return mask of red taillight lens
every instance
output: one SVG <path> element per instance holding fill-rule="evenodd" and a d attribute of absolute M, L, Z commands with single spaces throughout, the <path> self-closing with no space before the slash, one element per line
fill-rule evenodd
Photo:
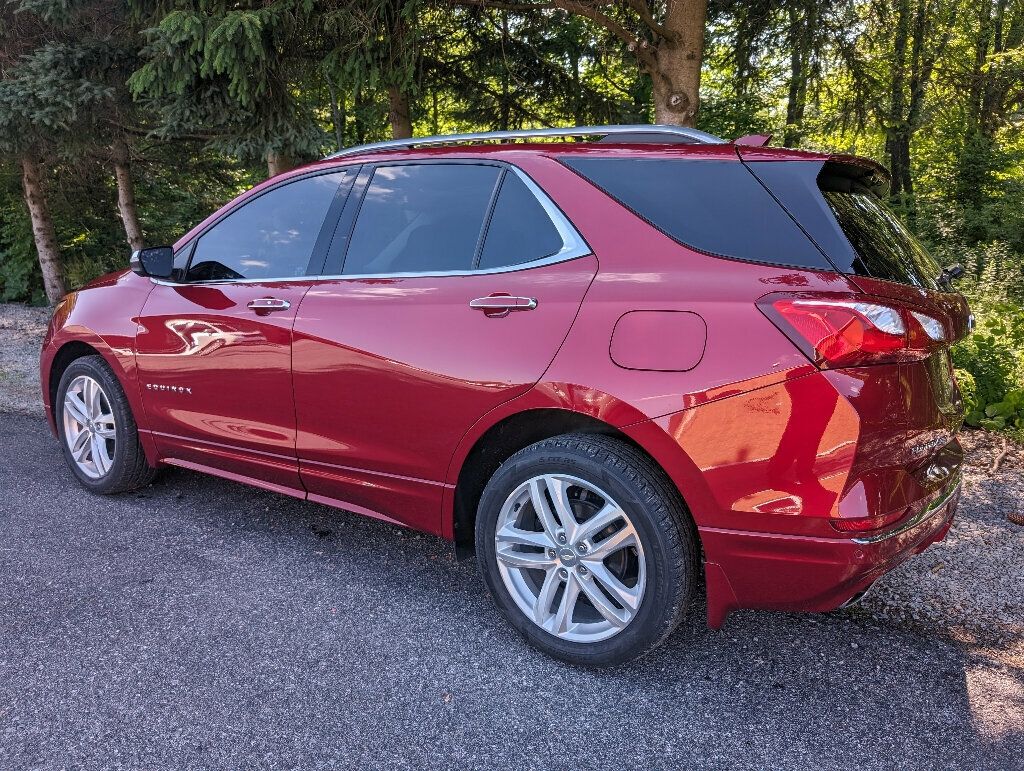
<path fill-rule="evenodd" d="M 945 343 L 946 335 L 942 323 L 931 316 L 886 302 L 843 296 L 774 295 L 761 299 L 758 307 L 817 365 L 822 369 L 919 360 L 925 358 Z"/>

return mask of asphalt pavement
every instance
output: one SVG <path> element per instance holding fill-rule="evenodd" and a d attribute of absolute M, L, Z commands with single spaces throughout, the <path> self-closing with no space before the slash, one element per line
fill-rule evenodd
<path fill-rule="evenodd" d="M 963 642 L 842 612 L 823 616 L 738 612 L 717 632 L 705 628 L 700 604 L 668 643 L 641 662 L 607 672 L 575 668 L 541 656 L 513 634 L 490 604 L 472 562 L 455 563 L 447 543 L 397 527 L 185 471 L 170 470 L 144 491 L 111 498 L 92 496 L 76 485 L 42 419 L 0 414 L 0 759 L 0 768 L 504 768 L 593 770 L 607 768 L 1024 768 L 1024 725 L 1015 716 L 1024 669 Z"/>

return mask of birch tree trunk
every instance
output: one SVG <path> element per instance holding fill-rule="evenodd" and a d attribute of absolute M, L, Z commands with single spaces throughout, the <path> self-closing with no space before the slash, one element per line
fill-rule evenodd
<path fill-rule="evenodd" d="M 42 178 L 38 161 L 31 153 L 25 153 L 21 158 L 23 190 L 25 201 L 30 213 L 35 243 L 47 298 L 51 305 L 56 303 L 67 293 L 62 273 L 61 254 L 57 242 L 53 221 L 44 195 Z"/>
<path fill-rule="evenodd" d="M 131 169 L 130 150 L 124 138 L 118 137 L 112 144 L 112 156 L 118 192 L 118 206 L 128 243 L 133 251 L 143 248 L 143 231 L 139 220 Z"/>

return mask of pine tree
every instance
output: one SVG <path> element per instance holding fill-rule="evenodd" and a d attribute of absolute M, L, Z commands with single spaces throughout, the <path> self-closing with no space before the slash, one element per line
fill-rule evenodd
<path fill-rule="evenodd" d="M 315 68 L 321 43 L 312 0 L 285 0 L 273 3 L 214 0 L 176 0 L 170 3 L 136 3 L 142 17 L 150 23 L 142 64 L 129 80 L 130 87 L 155 121 L 154 135 L 163 139 L 202 138 L 223 152 L 247 159 L 264 158 L 271 175 L 282 172 L 299 160 L 318 155 L 323 136 L 310 105 L 299 96 L 302 88 L 307 85 Z"/>

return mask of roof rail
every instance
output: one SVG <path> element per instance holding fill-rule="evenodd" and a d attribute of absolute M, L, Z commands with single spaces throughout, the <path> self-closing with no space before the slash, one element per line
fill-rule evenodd
<path fill-rule="evenodd" d="M 721 138 L 695 129 L 669 125 L 653 125 L 640 124 L 632 125 L 584 126 L 565 128 L 550 128 L 468 133 L 398 139 L 345 148 L 326 157 L 330 159 L 373 152 L 422 146 L 550 137 L 577 137 L 631 135 L 623 138 L 624 142 L 635 141 L 638 135 L 664 135 L 666 143 L 680 141 L 697 144 L 720 144 L 726 142 Z"/>

